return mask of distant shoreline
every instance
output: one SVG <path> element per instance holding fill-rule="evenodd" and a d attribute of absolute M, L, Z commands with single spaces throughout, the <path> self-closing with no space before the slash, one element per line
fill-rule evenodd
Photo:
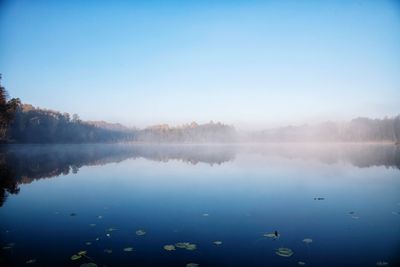
<path fill-rule="evenodd" d="M 400 146 L 400 142 L 386 141 L 373 141 L 365 142 L 347 141 L 349 142 L 341 141 L 334 141 L 330 142 L 326 141 L 296 141 L 256 142 L 240 142 L 242 141 L 234 142 L 140 142 L 130 141 L 128 142 L 95 142 L 73 143 L 28 143 L 6 142 L 0 143 L 0 146 L 13 145 L 39 145 L 37 146 L 46 145 L 142 145 L 165 146 L 175 146 L 179 145 L 192 146 L 219 146 L 242 145 L 293 145 L 297 144 L 312 145 L 393 145 Z"/>

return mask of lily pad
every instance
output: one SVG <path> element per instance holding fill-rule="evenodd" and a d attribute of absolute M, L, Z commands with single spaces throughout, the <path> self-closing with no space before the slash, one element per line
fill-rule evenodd
<path fill-rule="evenodd" d="M 174 245 L 178 248 L 180 248 L 184 249 L 189 245 L 191 244 L 188 242 L 179 242 Z"/>
<path fill-rule="evenodd" d="M 31 259 L 27 261 L 26 260 L 26 264 L 31 264 L 36 263 L 36 259 Z"/>
<path fill-rule="evenodd" d="M 275 234 L 273 233 L 266 233 L 262 235 L 269 238 L 275 238 Z"/>
<path fill-rule="evenodd" d="M 83 263 L 85 264 L 81 264 L 80 267 L 97 267 L 97 264 L 93 263 Z"/>
<path fill-rule="evenodd" d="M 136 231 L 135 234 L 139 236 L 142 236 L 146 234 L 146 231 L 142 230 L 144 229 L 140 229 Z"/>
<path fill-rule="evenodd" d="M 275 239 L 280 237 L 280 234 L 276 232 L 271 232 L 273 233 L 267 233 L 263 234 L 264 237 L 271 238 Z"/>
<path fill-rule="evenodd" d="M 81 258 L 81 255 L 77 255 L 76 254 L 72 255 L 70 259 L 73 260 L 77 260 Z"/>
<path fill-rule="evenodd" d="M 221 245 L 222 243 L 222 241 L 214 241 L 213 244 L 217 245 Z"/>
<path fill-rule="evenodd" d="M 285 257 L 291 257 L 294 253 L 291 249 L 287 248 L 279 248 L 275 253 L 280 256 Z"/>
<path fill-rule="evenodd" d="M 87 251 L 79 251 L 77 254 L 77 255 L 82 256 L 87 254 Z"/>
<path fill-rule="evenodd" d="M 185 265 L 187 266 L 185 267 L 197 267 L 200 265 L 196 263 L 189 263 Z"/>
<path fill-rule="evenodd" d="M 379 261 L 375 264 L 378 266 L 388 266 L 389 265 L 388 262 L 383 261 Z"/>
<path fill-rule="evenodd" d="M 111 254 L 112 252 L 112 250 L 110 249 L 104 249 L 104 253 Z"/>
<path fill-rule="evenodd" d="M 313 242 L 314 241 L 310 238 L 305 238 L 301 241 L 307 244 L 309 244 Z"/>
<path fill-rule="evenodd" d="M 188 244 L 190 245 L 186 246 L 186 250 L 188 250 L 192 251 L 197 249 L 197 245 L 195 244 Z"/>
<path fill-rule="evenodd" d="M 163 248 L 167 251 L 172 251 L 176 250 L 174 245 L 164 245 L 164 247 Z"/>
<path fill-rule="evenodd" d="M 9 243 L 5 246 L 2 247 L 3 250 L 13 249 L 12 248 L 17 244 L 13 242 L 14 243 Z"/>
<path fill-rule="evenodd" d="M 188 250 L 192 251 L 197 249 L 197 248 L 196 244 L 192 244 L 188 242 L 179 242 L 175 244 L 175 247 Z"/>
<path fill-rule="evenodd" d="M 133 248 L 131 247 L 127 247 L 122 250 L 125 252 L 132 252 L 133 250 Z"/>

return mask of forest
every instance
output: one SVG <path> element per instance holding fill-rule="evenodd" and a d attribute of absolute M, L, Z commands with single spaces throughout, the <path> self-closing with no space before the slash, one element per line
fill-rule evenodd
<path fill-rule="evenodd" d="M 235 130 L 232 126 L 212 122 L 204 124 L 191 123 L 176 127 L 171 127 L 167 125 L 159 125 L 146 128 L 141 130 L 134 128 L 125 127 L 121 124 L 109 123 L 102 121 L 82 121 L 77 114 L 72 115 L 51 110 L 38 108 L 31 105 L 21 103 L 20 99 L 16 98 L 9 99 L 6 89 L 0 83 L 0 143 L 30 143 L 34 144 L 55 143 L 95 143 L 136 142 L 172 142 L 176 143 L 207 142 L 229 142 L 234 140 Z"/>
<path fill-rule="evenodd" d="M 250 140 L 255 140 L 258 142 L 383 142 L 400 143 L 400 115 L 391 118 L 375 119 L 360 117 L 344 122 L 325 122 L 314 125 L 288 126 L 270 129 L 250 134 L 247 138 Z"/>
<path fill-rule="evenodd" d="M 57 111 L 39 108 L 23 103 L 17 98 L 9 99 L 7 91 L 1 84 L 1 75 L 0 77 L 0 143 L 30 143 L 34 144 L 57 143 L 105 143 L 128 142 L 159 143 L 211 143 L 215 142 L 222 143 L 247 142 L 387 142 L 400 143 L 400 115 L 390 118 L 379 119 L 357 118 L 347 122 L 326 122 L 313 125 L 289 126 L 248 133 L 238 133 L 233 126 L 211 121 L 204 124 L 191 123 L 178 126 L 171 126 L 167 124 L 156 125 L 142 129 L 129 128 L 117 123 L 109 123 L 102 121 L 82 121 L 77 114 L 62 113 Z"/>

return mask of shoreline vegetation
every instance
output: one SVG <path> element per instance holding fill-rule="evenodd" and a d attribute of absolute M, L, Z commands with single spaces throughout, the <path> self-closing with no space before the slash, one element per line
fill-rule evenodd
<path fill-rule="evenodd" d="M 400 144 L 400 115 L 393 117 L 380 119 L 356 118 L 348 122 L 325 122 L 314 125 L 289 126 L 245 133 L 237 130 L 234 126 L 212 121 L 204 124 L 192 123 L 179 126 L 171 126 L 167 124 L 154 125 L 143 129 L 130 128 L 118 123 L 110 123 L 102 121 L 82 121 L 77 114 L 71 114 L 35 107 L 29 104 L 24 104 L 17 98 L 8 99 L 8 93 L 0 83 L 0 144 L 59 144 L 94 143 L 114 143 L 125 142 L 143 144 L 163 143 L 180 144 L 235 143 L 302 143 L 306 142 L 351 143 L 391 143 Z"/>

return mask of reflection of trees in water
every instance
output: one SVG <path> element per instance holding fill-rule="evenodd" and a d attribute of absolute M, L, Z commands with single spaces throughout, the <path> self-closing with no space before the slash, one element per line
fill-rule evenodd
<path fill-rule="evenodd" d="M 4 155 L 0 155 L 0 207 L 1 207 L 5 200 L 8 193 L 15 194 L 19 193 L 19 189 L 16 181 L 15 180 L 15 176 L 13 173 L 11 168 L 8 168 Z"/>
<path fill-rule="evenodd" d="M 101 165 L 113 162 L 120 162 L 124 160 L 142 158 L 164 162 L 171 160 L 179 160 L 191 164 L 204 163 L 212 165 L 219 165 L 225 162 L 233 160 L 239 151 L 260 154 L 266 157 L 277 157 L 317 160 L 324 163 L 331 164 L 342 162 L 346 162 L 358 167 L 382 166 L 400 168 L 400 147 L 392 145 L 340 144 L 325 144 L 321 145 L 303 144 L 275 144 L 242 146 L 214 145 L 124 145 L 98 144 L 100 145 L 10 145 L 0 147 L 0 207 L 4 202 L 7 194 L 15 194 L 19 192 L 18 185 L 31 182 L 38 179 L 48 178 L 77 172 L 82 166 Z"/>
<path fill-rule="evenodd" d="M 180 160 L 189 164 L 206 163 L 212 165 L 216 164 L 219 165 L 227 161 L 233 160 L 235 155 L 233 147 L 226 146 L 188 145 L 122 145 L 101 144 L 97 145 L 15 145 L 1 146 L 0 151 L 0 207 L 4 202 L 8 193 L 14 194 L 19 192 L 18 185 L 31 182 L 38 179 L 48 178 L 78 172 L 79 168 L 83 166 L 96 165 L 101 165 L 114 162 L 120 162 L 127 159 L 131 159 L 142 158 L 164 162 L 171 160 Z"/>
<path fill-rule="evenodd" d="M 378 144 L 336 143 L 327 144 L 309 143 L 294 143 L 292 144 L 269 144 L 257 146 L 248 146 L 245 150 L 250 153 L 257 153 L 267 157 L 276 157 L 276 156 L 293 159 L 315 160 L 327 164 L 334 164 L 342 162 L 349 163 L 354 166 L 362 168 L 363 167 L 382 166 L 400 169 L 400 147 L 392 144 Z"/>

